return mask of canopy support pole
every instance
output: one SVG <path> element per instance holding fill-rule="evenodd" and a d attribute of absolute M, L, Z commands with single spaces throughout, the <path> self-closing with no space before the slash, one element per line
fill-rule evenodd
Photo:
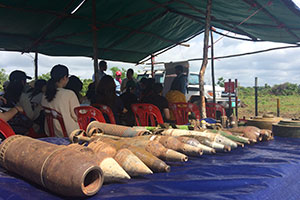
<path fill-rule="evenodd" d="M 35 67 L 35 80 L 39 79 L 38 78 L 38 54 L 36 51 L 35 53 L 34 63 Z"/>
<path fill-rule="evenodd" d="M 216 103 L 215 85 L 215 81 L 214 66 L 214 43 L 213 36 L 213 32 L 212 30 L 210 31 L 211 37 L 211 72 L 212 80 L 213 96 L 213 103 Z"/>
<path fill-rule="evenodd" d="M 201 119 L 207 118 L 206 117 L 206 106 L 204 92 L 204 76 L 208 61 L 208 44 L 210 27 L 211 13 L 212 0 L 207 0 L 206 17 L 205 30 L 204 39 L 203 58 L 202 64 L 201 67 L 199 74 L 199 79 L 200 97 L 200 113 Z"/>
<path fill-rule="evenodd" d="M 151 74 L 153 79 L 155 75 L 154 74 L 154 57 L 155 56 L 151 55 Z"/>
<path fill-rule="evenodd" d="M 98 56 L 97 39 L 97 35 L 96 18 L 96 0 L 92 0 L 92 8 L 93 18 L 92 22 L 93 22 L 92 28 L 93 34 L 93 55 L 94 65 L 95 89 L 95 93 L 97 90 L 98 83 L 99 81 L 98 64 Z"/>

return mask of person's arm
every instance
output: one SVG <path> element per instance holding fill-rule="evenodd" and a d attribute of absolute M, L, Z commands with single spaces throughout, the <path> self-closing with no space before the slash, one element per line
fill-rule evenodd
<path fill-rule="evenodd" d="M 12 107 L 9 111 L 2 113 L 0 113 L 0 118 L 5 121 L 8 121 L 16 115 L 17 113 L 22 112 L 23 112 L 23 111 L 22 107 L 17 106 L 13 108 Z"/>

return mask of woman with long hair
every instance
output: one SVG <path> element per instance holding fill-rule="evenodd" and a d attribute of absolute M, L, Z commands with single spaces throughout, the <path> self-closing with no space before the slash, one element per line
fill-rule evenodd
<path fill-rule="evenodd" d="M 96 96 L 92 99 L 91 100 L 91 104 L 102 104 L 110 107 L 114 115 L 117 124 L 120 124 L 120 114 L 127 111 L 124 108 L 123 103 L 119 96 L 116 95 L 116 85 L 114 80 L 111 76 L 107 75 L 105 75 L 100 81 L 97 87 Z M 108 122 L 109 121 L 105 115 L 104 116 Z"/>
<path fill-rule="evenodd" d="M 51 70 L 50 74 L 51 78 L 47 83 L 46 90 L 45 94 L 42 99 L 42 106 L 54 109 L 62 115 L 65 127 L 68 135 L 74 130 L 79 128 L 77 121 L 77 118 L 74 112 L 74 108 L 80 105 L 77 97 L 72 90 L 64 89 L 68 82 L 69 78 L 69 72 L 67 67 L 63 65 L 55 65 Z M 56 119 L 53 124 L 56 137 L 63 137 L 63 133 L 59 123 Z M 49 134 L 48 127 L 45 124 L 45 131 L 48 136 Z"/>

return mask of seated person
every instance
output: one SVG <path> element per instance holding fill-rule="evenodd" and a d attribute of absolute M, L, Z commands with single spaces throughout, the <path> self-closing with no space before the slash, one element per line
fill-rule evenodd
<path fill-rule="evenodd" d="M 147 96 L 144 98 L 142 103 L 147 103 L 152 104 L 156 106 L 160 109 L 160 111 L 162 114 L 164 121 L 166 121 L 170 120 L 170 113 L 167 99 L 164 97 L 160 95 L 162 95 L 163 87 L 161 83 L 154 83 L 153 87 L 153 91 L 151 95 Z"/>
<path fill-rule="evenodd" d="M 95 99 L 96 95 L 95 88 L 95 84 L 97 83 L 93 82 L 88 85 L 88 89 L 86 93 L 85 100 L 86 98 L 86 103 L 89 104 L 91 104 L 92 99 Z"/>
<path fill-rule="evenodd" d="M 47 81 L 43 79 L 39 79 L 35 81 L 34 86 L 28 93 L 30 93 L 30 99 L 33 109 L 36 107 L 41 104 L 42 97 L 46 90 Z"/>
<path fill-rule="evenodd" d="M 95 97 L 91 99 L 91 104 L 96 106 L 96 104 L 102 104 L 110 107 L 114 115 L 115 120 L 117 124 L 120 124 L 120 115 L 121 115 L 127 111 L 124 107 L 122 101 L 120 97 L 116 95 L 116 87 L 114 79 L 110 76 L 109 75 L 105 75 L 100 81 L 97 87 L 97 91 Z M 106 122 L 109 122 L 108 116 L 104 115 Z"/>
<path fill-rule="evenodd" d="M 37 105 L 36 107 L 32 107 L 30 93 L 27 93 L 29 86 L 26 82 L 27 79 L 31 79 L 31 77 L 27 76 L 25 72 L 18 70 L 14 70 L 9 76 L 9 83 L 6 88 L 5 92 L 4 97 L 7 100 L 5 105 L 2 106 L 11 108 L 17 106 L 21 106 L 24 112 L 20 113 L 16 115 L 10 120 L 8 122 L 16 134 L 26 135 L 32 127 L 37 133 L 40 129 L 40 125 L 34 121 L 40 116 L 41 110 L 41 105 Z"/>
<path fill-rule="evenodd" d="M 165 95 L 167 96 L 165 96 L 169 104 L 170 103 L 179 103 L 181 102 L 186 103 L 186 99 L 184 94 L 180 91 L 180 86 L 176 84 L 172 84 L 170 91 Z M 170 118 L 171 120 L 175 120 L 175 116 L 174 118 L 172 111 L 171 114 Z"/>
<path fill-rule="evenodd" d="M 8 107 L 13 107 L 16 105 L 22 107 L 27 117 L 33 121 L 34 120 L 39 116 L 41 109 L 40 105 L 39 107 L 38 105 L 35 109 L 32 108 L 30 100 L 30 94 L 25 92 L 26 88 L 26 79 L 31 79 L 31 77 L 28 77 L 23 71 L 15 70 L 9 76 L 9 83 L 6 89 L 6 94 L 5 92 L 4 97 L 7 101 L 6 105 L 3 106 Z"/>
<path fill-rule="evenodd" d="M 169 92 L 165 96 L 169 103 L 177 103 L 182 102 L 186 103 L 186 98 L 184 94 L 180 91 L 180 88 L 176 87 L 179 85 L 172 85 Z"/>
<path fill-rule="evenodd" d="M 76 76 L 73 75 L 69 77 L 69 80 L 66 86 L 65 85 L 65 89 L 68 89 L 73 91 L 76 95 L 80 103 L 82 103 L 83 99 L 82 95 L 80 93 L 83 87 L 83 84 L 81 80 Z"/>
<path fill-rule="evenodd" d="M 30 95 L 30 99 L 32 107 L 33 110 L 38 109 L 40 110 L 40 114 L 33 122 L 39 126 L 34 125 L 34 127 L 33 127 L 35 131 L 41 134 L 44 134 L 45 131 L 44 130 L 45 116 L 43 110 L 42 111 L 41 108 L 41 104 L 42 98 L 46 90 L 47 81 L 43 79 L 39 79 L 34 82 L 34 87 L 29 91 Z"/>
<path fill-rule="evenodd" d="M 45 94 L 42 99 L 42 106 L 46 107 L 51 108 L 61 113 L 63 118 L 65 127 L 68 135 L 73 131 L 80 128 L 77 122 L 77 118 L 74 112 L 74 108 L 80 106 L 78 99 L 75 93 L 72 91 L 64 88 L 67 84 L 69 79 L 68 77 L 69 75 L 67 66 L 62 65 L 55 65 L 51 70 L 50 74 L 52 78 L 48 81 Z M 57 137 L 64 137 L 61 127 L 58 121 L 54 119 L 54 132 Z M 47 124 L 45 124 L 45 131 L 48 136 L 49 132 Z"/>
<path fill-rule="evenodd" d="M 135 103 L 138 103 L 137 97 L 135 94 L 136 87 L 136 83 L 132 80 L 129 80 L 126 85 L 126 89 L 125 91 L 120 97 L 124 105 L 124 106 L 128 111 L 125 115 L 124 120 L 124 124 L 130 126 L 134 126 L 135 124 L 135 120 L 134 115 L 131 109 L 131 105 Z"/>
<path fill-rule="evenodd" d="M 14 117 L 17 113 L 22 112 L 20 113 L 24 112 L 22 108 L 23 107 L 17 106 L 14 107 L 5 112 L 0 112 L 0 119 L 1 119 L 7 122 L 8 121 Z M 1 102 L 6 103 L 6 99 L 0 96 L 0 101 L 3 101 Z"/>
<path fill-rule="evenodd" d="M 140 94 L 139 101 L 141 102 L 145 101 L 143 99 L 148 96 L 152 95 L 153 93 L 153 86 L 155 82 L 155 80 L 150 78 L 142 78 L 140 82 Z"/>

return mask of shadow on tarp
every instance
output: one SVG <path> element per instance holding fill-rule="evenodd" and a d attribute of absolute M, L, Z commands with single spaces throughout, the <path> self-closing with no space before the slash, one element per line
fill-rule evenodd
<path fill-rule="evenodd" d="M 165 198 L 172 199 L 270 199 L 300 199 L 300 175 L 298 171 L 300 167 L 300 139 L 290 138 L 282 138 L 276 137 L 274 141 L 262 142 L 255 145 L 248 145 L 244 148 L 239 148 L 228 153 L 219 153 L 215 155 L 205 155 L 199 158 L 191 158 L 186 164 L 171 164 L 171 173 L 158 173 L 127 181 L 126 184 L 109 184 L 103 185 L 98 194 L 88 199 L 146 199 L 161 199 Z M 21 179 L 18 177 L 7 173 L 4 169 L 0 168 L 0 197 L 4 199 L 61 199 L 61 198 Z M 60 138 L 46 138 L 42 140 L 58 144 L 69 144 L 68 140 Z"/>

